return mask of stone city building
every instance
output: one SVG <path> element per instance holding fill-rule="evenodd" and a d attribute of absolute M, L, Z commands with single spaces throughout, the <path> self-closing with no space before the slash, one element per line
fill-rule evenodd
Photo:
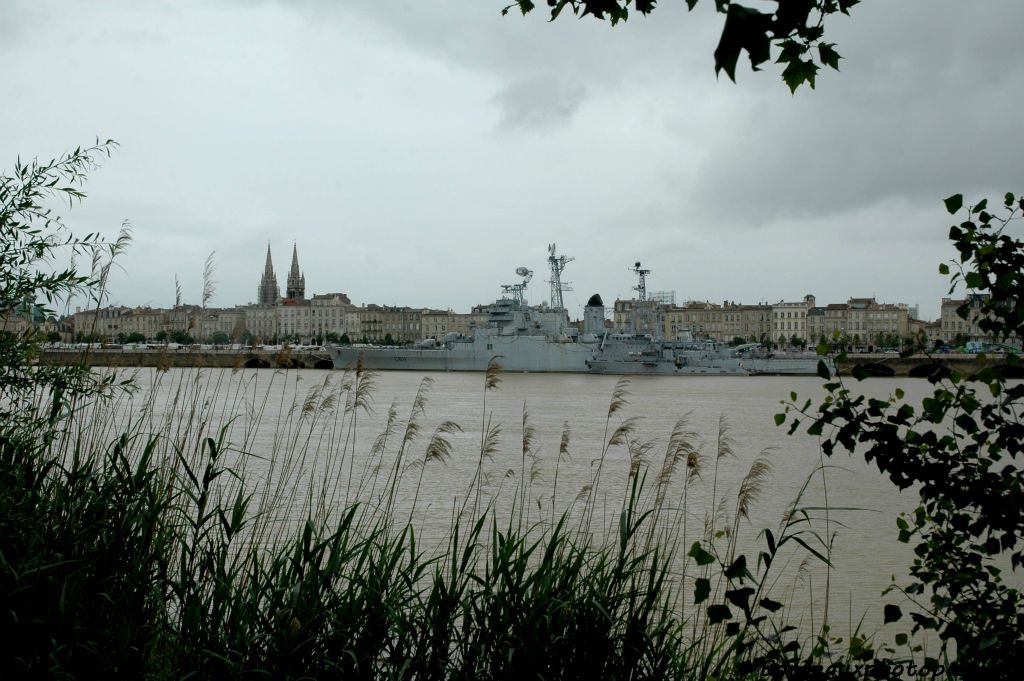
<path fill-rule="evenodd" d="M 938 337 L 945 343 L 953 343 L 957 341 L 996 342 L 996 338 L 981 329 L 980 323 L 987 315 L 983 311 L 984 302 L 988 299 L 989 294 L 974 293 L 962 299 L 942 298 L 940 307 L 939 332 Z M 959 307 L 967 305 L 967 319 L 962 318 L 958 313 Z"/>
<path fill-rule="evenodd" d="M 823 308 L 816 308 L 813 314 L 808 315 L 808 341 L 816 343 L 822 340 L 829 342 L 838 338 L 848 343 L 859 343 L 865 345 L 882 345 L 892 343 L 898 345 L 899 341 L 911 335 L 909 307 L 902 303 L 880 303 L 873 298 L 849 298 L 846 303 L 828 305 Z"/>
<path fill-rule="evenodd" d="M 772 305 L 773 325 L 773 340 L 780 344 L 790 343 L 793 338 L 802 339 L 808 342 L 807 327 L 808 312 L 815 307 L 815 297 L 807 294 L 801 302 L 790 302 L 780 301 Z"/>

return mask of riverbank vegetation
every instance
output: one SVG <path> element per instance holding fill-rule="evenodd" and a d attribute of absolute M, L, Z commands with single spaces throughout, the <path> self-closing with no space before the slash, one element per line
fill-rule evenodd
<path fill-rule="evenodd" d="M 885 614 L 895 621 L 906 608 L 916 630 L 934 631 L 949 645 L 941 651 L 921 650 L 909 630 L 897 650 L 853 627 L 841 636 L 827 626 L 827 606 L 809 629 L 775 586 L 785 565 L 812 561 L 831 568 L 834 509 L 804 503 L 806 489 L 823 478 L 824 458 L 774 528 L 750 527 L 749 516 L 770 475 L 770 462 L 757 456 L 736 488 L 719 483 L 719 466 L 735 455 L 729 427 L 723 420 L 716 433 L 696 434 L 682 416 L 657 452 L 638 431 L 626 379 L 618 383 L 609 398 L 601 451 L 574 451 L 571 424 L 566 424 L 555 454 L 543 461 L 527 406 L 514 427 L 497 423 L 487 401 L 501 386 L 500 359 L 481 378 L 477 424 L 444 423 L 424 432 L 432 382 L 425 379 L 410 405 L 393 404 L 369 452 L 356 451 L 378 391 L 372 371 L 334 373 L 296 402 L 274 403 L 266 384 L 288 373 L 253 372 L 254 381 L 230 384 L 228 371 L 183 371 L 165 397 L 132 395 L 132 381 L 79 368 L 36 366 L 32 339 L 5 335 L 0 376 L 0 634 L 6 644 L 0 669 L 13 678 L 580 678 L 886 678 L 922 668 L 932 675 L 984 667 L 996 678 L 1009 672 L 1024 629 L 1019 594 L 1003 582 L 994 560 L 1005 554 L 1020 565 L 1021 472 L 1015 460 L 1022 435 L 1016 415 L 1022 389 L 991 371 L 970 377 L 935 370 L 936 393 L 917 412 L 901 399 L 863 401 L 827 374 L 830 398 L 818 409 L 793 397 L 780 423 L 799 411 L 830 456 L 839 446 L 864 453 L 900 486 L 917 485 L 923 506 L 912 518 L 893 519 L 901 540 L 920 540 L 908 581 L 898 581 Z M 87 294 L 99 305 L 111 263 L 128 242 L 73 237 L 45 204 L 56 197 L 79 200 L 85 173 L 112 145 L 99 144 L 48 163 L 20 165 L 0 183 L 4 307 Z M 955 228 L 966 284 L 991 291 L 992 332 L 1021 331 L 1022 314 L 1016 304 L 1023 247 L 975 206 L 976 225 Z M 417 522 L 429 469 L 448 465 L 470 439 L 474 454 L 462 489 L 451 501 L 439 535 L 428 535 Z M 52 265 L 62 248 L 90 259 L 89 275 Z M 496 470 L 492 457 L 514 439 L 519 466 Z M 583 485 L 566 483 L 572 457 L 593 461 Z M 276 427 L 271 448 L 254 447 L 254 424 L 270 421 Z M 967 385 L 984 385 L 994 399 L 982 401 Z M 701 485 L 712 503 L 698 507 L 692 498 Z"/>
<path fill-rule="evenodd" d="M 432 386 L 427 379 L 410 405 L 393 406 L 371 452 L 356 452 L 355 442 L 377 392 L 371 372 L 327 373 L 325 382 L 283 405 L 272 400 L 271 382 L 292 381 L 290 372 L 249 371 L 247 380 L 233 381 L 230 370 L 190 370 L 161 374 L 174 382 L 148 394 L 115 394 L 83 402 L 50 421 L 48 397 L 38 395 L 36 425 L 5 429 L 2 444 L 5 554 L 4 633 L 14 642 L 8 667 L 26 675 L 179 677 L 195 671 L 204 676 L 479 678 L 495 676 L 686 678 L 732 675 L 792 641 L 805 651 L 809 634 L 760 617 L 789 612 L 787 589 L 769 589 L 785 562 L 814 556 L 800 542 L 827 559 L 829 550 L 815 512 L 797 499 L 780 525 L 764 535 L 769 544 L 759 562 L 742 556 L 752 533 L 745 520 L 763 492 L 770 465 L 759 456 L 737 487 L 718 483 L 718 469 L 736 457 L 726 423 L 703 447 L 685 418 L 676 423 L 664 448 L 654 451 L 638 438 L 626 380 L 610 396 L 604 452 L 576 451 L 571 430 L 564 429 L 556 454 L 541 462 L 530 414 L 501 432 L 483 402 L 503 387 L 496 369 L 481 379 L 480 433 L 446 422 L 423 432 Z M 422 484 L 433 468 L 458 465 L 449 458 L 468 444 L 478 453 L 439 532 L 417 522 L 433 492 Z M 599 456 L 587 485 L 569 475 L 574 458 Z M 496 467 L 490 456 L 512 442 L 519 453 L 517 470 Z M 277 430 L 269 449 L 246 440 L 254 422 Z M 716 499 L 708 506 L 691 501 L 700 491 Z M 796 655 L 779 661 L 800 667 Z M 237 417 L 218 420 L 220 409 Z"/>
<path fill-rule="evenodd" d="M 1024 602 L 1019 589 L 1006 582 L 1005 571 L 1017 572 L 1024 563 L 1024 428 L 1021 418 L 1024 384 L 1012 379 L 1021 360 L 1010 347 L 1005 366 L 985 367 L 967 375 L 936 362 L 927 378 L 935 389 L 917 406 L 908 403 L 900 390 L 886 399 L 864 399 L 822 371 L 829 395 L 817 408 L 793 398 L 776 422 L 790 421 L 791 434 L 808 422 L 807 433 L 821 438 L 822 451 L 829 456 L 840 451 L 861 454 L 900 489 L 916 488 L 921 504 L 911 516 L 897 518 L 898 540 L 914 544 L 915 557 L 907 579 L 894 584 L 893 589 L 910 608 L 911 632 L 936 631 L 947 650 L 956 652 L 954 671 L 966 675 L 984 674 L 998 678 L 1017 678 L 1024 655 Z M 945 199 L 947 211 L 961 220 L 948 230 L 958 258 L 938 266 L 941 274 L 950 276 L 950 294 L 961 285 L 970 292 L 957 311 L 962 319 L 975 319 L 983 333 L 1002 341 L 1024 338 L 1024 244 L 1014 233 L 1024 216 L 1024 197 L 1006 193 L 1001 206 L 989 209 L 987 199 L 966 207 L 960 194 Z M 885 620 L 900 621 L 904 616 L 899 604 L 889 604 Z"/>

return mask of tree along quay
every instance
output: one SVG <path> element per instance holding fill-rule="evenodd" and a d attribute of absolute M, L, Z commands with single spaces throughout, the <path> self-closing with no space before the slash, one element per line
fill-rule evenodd
<path fill-rule="evenodd" d="M 850 354 L 835 361 L 839 375 L 853 376 L 855 367 L 861 367 L 869 376 L 888 377 L 919 377 L 924 378 L 934 374 L 938 367 L 944 367 L 964 375 L 971 375 L 986 368 L 993 368 L 1006 378 L 1024 378 L 1024 366 L 1007 363 L 1006 354 L 944 354 L 926 355 L 922 354 L 903 357 L 893 354 L 866 353 L 862 354 Z"/>

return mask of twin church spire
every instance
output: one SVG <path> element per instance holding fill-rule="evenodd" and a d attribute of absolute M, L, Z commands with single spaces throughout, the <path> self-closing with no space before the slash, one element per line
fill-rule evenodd
<path fill-rule="evenodd" d="M 259 287 L 257 300 L 259 305 L 276 305 L 281 296 L 276 276 L 273 267 L 270 246 L 268 245 L 265 267 Z M 287 279 L 286 292 L 286 299 L 303 299 L 305 295 L 305 278 L 299 268 L 297 252 L 297 246 L 293 244 L 293 252 L 291 266 Z"/>
<path fill-rule="evenodd" d="M 293 252 L 291 266 L 287 281 L 287 286 L 286 297 L 290 299 L 303 299 L 305 292 L 305 279 L 299 268 L 297 252 L 297 246 L 293 244 Z"/>

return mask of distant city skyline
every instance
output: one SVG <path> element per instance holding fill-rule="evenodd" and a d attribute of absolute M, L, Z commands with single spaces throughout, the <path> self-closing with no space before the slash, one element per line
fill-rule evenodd
<path fill-rule="evenodd" d="M 297 242 L 293 241 L 288 274 L 278 274 L 278 267 L 275 263 L 272 244 L 267 243 L 264 263 L 259 275 L 253 275 L 255 295 L 242 300 L 211 303 L 209 307 L 229 308 L 237 306 L 267 304 L 274 300 L 303 296 L 292 295 L 301 280 L 301 291 L 305 294 L 305 275 L 299 273 L 300 253 Z M 821 304 L 843 303 L 852 298 L 872 298 L 882 303 L 904 304 L 911 308 L 927 308 L 933 301 L 935 309 L 939 309 L 941 299 L 948 296 L 948 288 L 941 291 L 934 300 L 924 303 L 897 298 L 888 299 L 860 292 L 851 293 L 835 300 L 822 298 L 812 291 L 789 298 L 774 298 L 770 297 L 713 299 L 707 296 L 681 295 L 677 289 L 655 289 L 648 284 L 648 297 L 672 294 L 672 302 L 681 305 L 690 302 L 704 302 L 721 305 L 726 302 L 743 305 L 773 304 L 785 301 L 800 301 L 807 295 L 816 296 Z M 457 312 L 466 312 L 476 305 L 487 304 L 503 294 L 499 283 L 489 298 L 481 298 L 460 307 L 450 304 L 421 305 L 402 301 L 361 300 L 352 296 L 349 290 L 339 286 L 310 287 L 309 296 L 316 294 L 343 293 L 350 296 L 356 306 L 371 304 L 417 308 L 450 309 Z M 526 286 L 526 300 L 533 305 L 546 304 L 549 287 L 544 269 L 545 262 L 528 269 L 534 270 L 533 278 Z M 568 289 L 564 294 L 567 310 L 576 318 L 580 316 L 591 293 L 583 295 L 569 279 Z M 163 304 L 150 301 L 139 304 L 122 303 L 115 291 L 110 291 L 103 306 L 170 308 L 174 305 L 173 292 L 169 301 Z M 636 279 L 631 268 L 624 268 L 627 277 L 631 277 L 625 292 L 610 297 L 599 291 L 593 291 L 609 301 L 633 299 L 637 294 L 635 290 Z M 189 298 L 187 286 L 183 285 L 185 292 L 181 303 L 188 305 L 201 305 L 201 300 Z M 517 283 L 523 278 L 513 271 L 502 283 Z M 131 259 L 128 251 L 120 262 L 122 270 L 126 270 L 125 260 Z M 937 314 L 931 318 L 926 315 L 918 318 L 926 320 L 936 320 Z M 301 267 L 302 273 L 307 270 L 303 255 Z M 280 285 L 281 281 L 287 282 L 283 289 Z M 201 281 L 196 291 L 202 291 Z M 936 280 L 945 281 L 936 274 Z M 531 296 L 531 292 L 536 294 L 543 297 Z M 575 299 L 583 301 L 576 305 Z M 222 297 L 215 294 L 214 299 Z"/>
<path fill-rule="evenodd" d="M 272 242 L 283 275 L 292 243 L 298 242 L 308 292 L 344 291 L 359 302 L 462 309 L 494 298 L 519 265 L 542 272 L 548 242 L 577 259 L 566 269 L 566 306 L 577 312 L 593 292 L 608 300 L 631 295 L 633 261 L 652 269 L 651 290 L 675 290 L 679 299 L 796 301 L 809 292 L 824 302 L 864 296 L 917 305 L 932 320 L 948 287 L 936 266 L 955 257 L 942 198 L 960 192 L 970 201 L 1020 190 L 1024 160 L 1017 147 L 1024 53 L 1018 46 L 1024 3 L 1008 0 L 971 3 L 942 0 L 860 3 L 825 27 L 842 57 L 841 72 L 824 71 L 811 88 L 790 95 L 774 64 L 755 74 L 742 58 L 735 84 L 715 76 L 712 57 L 723 21 L 708 2 L 687 13 L 685 3 L 671 3 L 617 27 L 591 20 L 547 22 L 543 12 L 501 17 L 503 2 L 357 3 L 212 0 L 165 3 L 12 0 L 0 4 L 0 35 L 5 103 L 0 112 L 0 172 L 9 172 L 17 158 L 49 158 L 99 137 L 118 140 L 120 148 L 88 177 L 86 201 L 63 213 L 75 233 L 99 232 L 113 238 L 126 218 L 134 227 L 134 241 L 110 279 L 111 303 L 171 305 L 177 274 L 186 300 L 200 301 L 204 259 L 215 250 L 218 285 L 210 306 L 254 302 L 267 243 Z M 549 297 L 539 274 L 528 291 L 534 303 Z"/>

